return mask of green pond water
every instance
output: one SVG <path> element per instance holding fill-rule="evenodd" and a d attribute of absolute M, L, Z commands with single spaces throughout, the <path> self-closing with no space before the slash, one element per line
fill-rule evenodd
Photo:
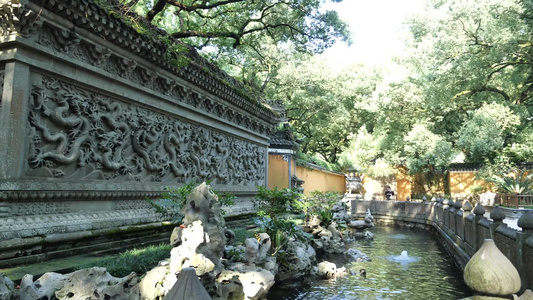
<path fill-rule="evenodd" d="M 432 233 L 424 230 L 402 227 L 392 227 L 378 226 L 370 229 L 374 234 L 374 240 L 357 240 L 349 243 L 349 247 L 357 249 L 366 254 L 373 261 L 367 262 L 350 262 L 346 256 L 337 254 L 319 257 L 319 261 L 325 260 L 336 263 L 338 267 L 344 265 L 348 271 L 352 270 L 355 275 L 348 274 L 335 280 L 318 280 L 305 287 L 290 290 L 273 287 L 268 296 L 268 300 L 297 299 L 326 299 L 330 300 L 351 299 L 403 299 L 408 300 L 425 299 L 461 299 L 472 295 L 472 291 L 464 284 L 462 273 Z M 358 274 L 361 268 L 366 269 L 366 278 Z M 408 251 L 402 255 L 402 251 Z"/>

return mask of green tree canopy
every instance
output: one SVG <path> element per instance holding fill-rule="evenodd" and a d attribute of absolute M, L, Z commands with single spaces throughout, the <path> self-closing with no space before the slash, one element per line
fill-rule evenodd
<path fill-rule="evenodd" d="M 269 80 L 276 68 L 273 58 L 282 56 L 272 53 L 294 52 L 320 53 L 338 41 L 349 42 L 349 33 L 347 24 L 339 18 L 337 12 L 322 9 L 325 0 L 264 0 L 260 1 L 250 0 L 215 0 L 211 1 L 197 0 L 106 0 L 118 2 L 114 4 L 115 9 L 131 20 L 164 30 L 172 40 L 179 40 L 200 50 L 203 54 L 234 76 L 260 88 Z M 343 0 L 330 0 L 337 3 Z"/>
<path fill-rule="evenodd" d="M 532 94 L 533 88 L 533 5 L 532 1 L 496 0 L 429 0 L 426 11 L 405 22 L 412 35 L 406 41 L 407 49 L 404 55 L 395 59 L 402 72 L 396 72 L 390 67 L 375 84 L 376 88 L 371 98 L 374 119 L 363 124 L 365 129 L 358 124 L 349 131 L 355 133 L 342 155 L 344 163 L 359 165 L 363 162 L 372 162 L 375 167 L 378 162 L 382 165 L 385 160 L 389 166 L 406 165 L 411 172 L 431 172 L 432 168 L 445 167 L 458 157 L 464 157 L 465 162 L 482 162 L 486 166 L 501 166 L 531 159 L 533 138 L 532 130 L 533 110 Z M 371 171 L 372 165 L 365 168 Z"/>

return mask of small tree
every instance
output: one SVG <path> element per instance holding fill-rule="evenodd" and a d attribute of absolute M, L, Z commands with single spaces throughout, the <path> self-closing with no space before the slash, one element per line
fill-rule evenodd
<path fill-rule="evenodd" d="M 301 194 L 294 189 L 280 189 L 276 188 L 272 190 L 257 185 L 258 193 L 253 201 L 255 206 L 258 210 L 257 214 L 258 216 L 255 220 L 256 224 L 263 228 L 271 238 L 272 242 L 273 255 L 277 255 L 284 252 L 283 248 L 289 240 L 289 238 L 295 238 L 300 240 L 304 240 L 308 237 L 301 229 L 297 228 L 295 224 L 287 219 L 286 214 L 291 211 L 297 201 L 299 201 Z"/>

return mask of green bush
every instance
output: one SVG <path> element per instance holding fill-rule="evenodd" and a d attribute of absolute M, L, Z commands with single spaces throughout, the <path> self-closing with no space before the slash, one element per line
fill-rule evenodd
<path fill-rule="evenodd" d="M 296 206 L 302 195 L 293 189 L 280 189 L 276 188 L 272 190 L 259 186 L 257 187 L 258 193 L 254 201 L 254 206 L 258 209 L 257 218 L 254 218 L 255 223 L 271 237 L 272 243 L 273 254 L 282 253 L 284 247 L 291 237 L 301 240 L 307 240 L 309 237 L 296 225 L 287 218 L 288 213 Z"/>
<path fill-rule="evenodd" d="M 253 200 L 254 206 L 257 210 L 259 216 L 268 216 L 273 219 L 280 215 L 286 214 L 294 208 L 299 200 L 302 196 L 297 190 L 293 189 L 280 189 L 276 188 L 272 189 L 272 190 L 261 186 L 257 186 L 257 190 L 258 192 L 256 196 Z"/>

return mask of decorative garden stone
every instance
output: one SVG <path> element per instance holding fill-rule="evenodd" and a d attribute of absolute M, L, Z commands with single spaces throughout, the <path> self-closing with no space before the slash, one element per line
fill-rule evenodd
<path fill-rule="evenodd" d="M 279 261 L 278 263 L 279 267 L 278 272 L 276 275 L 276 281 L 281 282 L 286 280 L 297 279 L 303 276 L 307 275 L 315 261 L 316 261 L 316 257 L 310 255 L 311 251 L 308 249 L 312 245 L 307 245 L 300 241 L 293 240 L 288 243 L 284 258 L 284 261 Z"/>
<path fill-rule="evenodd" d="M 55 294 L 58 299 L 62 300 L 71 299 L 104 299 L 133 300 L 140 299 L 140 294 L 136 274 L 132 273 L 122 278 L 114 277 L 107 272 L 105 268 L 96 267 L 88 269 L 84 269 L 70 273 L 65 275 L 63 280 L 64 284 Z"/>
<path fill-rule="evenodd" d="M 242 282 L 239 280 L 239 276 L 235 275 L 230 278 L 226 277 L 224 278 L 220 277 L 223 273 L 222 272 L 219 276 L 216 283 L 217 289 L 217 295 L 212 299 L 216 300 L 237 299 L 245 299 L 245 294 L 244 294 Z"/>
<path fill-rule="evenodd" d="M 139 284 L 139 288 L 140 292 L 141 300 L 162 299 L 164 295 L 168 293 L 172 287 L 168 285 L 168 283 L 165 279 L 170 273 L 168 264 L 167 266 L 159 266 L 154 268 L 147 272 Z"/>
<path fill-rule="evenodd" d="M 4 274 L 0 273 L 0 300 L 11 300 L 14 295 L 15 290 L 14 286 L 14 283 L 7 277 Z"/>
<path fill-rule="evenodd" d="M 331 278 L 335 278 L 337 273 L 337 266 L 333 263 L 325 261 L 322 262 L 321 262 L 317 265 L 318 269 L 318 273 L 316 274 L 320 277 L 329 279 Z"/>
<path fill-rule="evenodd" d="M 239 282 L 242 288 L 242 293 L 244 294 L 244 298 L 238 298 L 232 295 L 234 299 L 244 299 L 249 300 L 263 299 L 274 284 L 274 275 L 268 271 L 258 267 L 241 265 L 233 270 L 223 270 L 217 278 L 217 288 L 220 290 L 224 290 L 225 282 Z M 229 287 L 233 290 L 234 290 L 234 287 Z M 227 299 L 233 299 L 231 298 L 224 298 Z M 222 292 L 223 294 L 229 294 Z"/>
<path fill-rule="evenodd" d="M 347 250 L 346 253 L 351 259 L 352 260 L 356 262 L 371 261 L 371 259 L 365 254 L 359 250 L 352 248 L 351 248 Z"/>
<path fill-rule="evenodd" d="M 215 280 L 216 276 L 222 269 L 222 265 L 220 261 L 226 244 L 225 223 L 218 204 L 217 205 L 218 198 L 204 182 L 198 186 L 187 196 L 187 200 L 182 210 L 184 217 L 182 226 L 176 228 L 174 236 L 180 237 L 181 241 L 180 245 L 171 250 L 170 274 L 177 274 L 184 267 L 193 267 L 204 285 L 209 292 L 215 293 Z M 172 286 L 176 280 L 175 277 L 169 276 L 167 280 L 169 280 Z"/>
<path fill-rule="evenodd" d="M 262 262 L 268 257 L 271 247 L 272 242 L 270 236 L 266 233 L 260 233 L 258 236 L 260 246 L 259 247 L 258 258 L 258 262 L 256 263 L 260 263 Z"/>
<path fill-rule="evenodd" d="M 331 210 L 333 213 L 333 219 L 340 222 L 349 221 L 350 219 L 350 215 L 348 215 L 347 210 L 347 206 L 345 202 L 341 201 L 335 203 L 332 208 Z"/>
<path fill-rule="evenodd" d="M 532 291 L 528 289 L 519 297 L 515 295 L 513 297 L 514 300 L 533 300 L 533 291 Z"/>
<path fill-rule="evenodd" d="M 483 244 L 479 250 L 471 257 L 464 270 L 464 279 L 466 284 L 477 293 L 481 295 L 488 295 L 506 297 L 518 292 L 521 286 L 521 281 L 518 272 L 509 260 L 497 247 L 492 239 L 485 239 Z"/>
<path fill-rule="evenodd" d="M 245 240 L 245 246 L 246 250 L 244 254 L 244 258 L 248 263 L 249 264 L 253 264 L 257 261 L 259 261 L 258 255 L 259 249 L 259 242 L 254 238 L 249 238 Z"/>
<path fill-rule="evenodd" d="M 19 294 L 20 300 L 49 299 L 54 299 L 56 291 L 61 289 L 64 285 L 66 276 L 58 273 L 50 272 L 43 275 L 37 280 L 33 283 L 33 276 L 29 274 L 25 275 L 21 280 Z"/>

